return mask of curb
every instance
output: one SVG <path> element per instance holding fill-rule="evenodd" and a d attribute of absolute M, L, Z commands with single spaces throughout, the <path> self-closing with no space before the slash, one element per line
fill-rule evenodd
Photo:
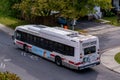
<path fill-rule="evenodd" d="M 113 71 L 120 74 L 120 64 L 119 64 L 114 60 L 114 56 L 119 52 L 120 52 L 120 47 L 118 47 L 105 51 L 106 52 L 102 53 L 101 58 L 101 62 L 104 66 L 112 71 Z"/>

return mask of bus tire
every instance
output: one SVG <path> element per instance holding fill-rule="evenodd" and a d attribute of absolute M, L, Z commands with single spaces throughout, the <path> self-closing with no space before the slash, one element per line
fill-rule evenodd
<path fill-rule="evenodd" d="M 23 49 L 25 52 L 28 52 L 28 48 L 26 44 L 24 44 Z"/>
<path fill-rule="evenodd" d="M 62 66 L 62 61 L 60 57 L 58 55 L 57 57 L 56 55 L 55 60 L 56 65 L 61 66 Z"/>

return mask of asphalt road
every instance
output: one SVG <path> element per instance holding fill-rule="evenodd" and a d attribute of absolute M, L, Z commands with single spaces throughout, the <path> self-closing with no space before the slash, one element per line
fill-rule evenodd
<path fill-rule="evenodd" d="M 104 50 L 112 48 L 119 46 L 120 46 L 120 29 L 118 30 L 107 33 L 101 34 L 103 35 L 98 35 L 100 40 L 100 46 L 101 50 Z"/>
<path fill-rule="evenodd" d="M 120 80 L 120 74 L 114 73 L 116 72 L 111 71 L 106 68 L 101 64 L 101 65 L 91 68 L 80 71 L 77 71 L 69 69 L 65 67 L 60 67 L 55 65 L 54 63 L 37 56 L 33 55 L 29 53 L 27 54 L 25 53 L 21 50 L 17 48 L 13 45 L 13 40 L 12 42 L 11 36 L 4 32 L 0 30 L 0 71 L 9 71 L 18 74 L 22 79 L 23 80 Z M 98 38 L 99 36 L 100 42 L 100 46 L 102 51 L 103 51 L 107 49 L 115 47 L 120 45 L 120 32 L 119 30 L 108 33 L 100 34 L 101 35 L 97 34 Z"/>

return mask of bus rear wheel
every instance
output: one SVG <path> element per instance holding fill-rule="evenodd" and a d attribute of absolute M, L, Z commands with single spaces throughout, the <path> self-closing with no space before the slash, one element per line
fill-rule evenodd
<path fill-rule="evenodd" d="M 62 61 L 60 57 L 58 55 L 57 57 L 56 55 L 55 60 L 56 65 L 61 66 L 62 65 Z"/>

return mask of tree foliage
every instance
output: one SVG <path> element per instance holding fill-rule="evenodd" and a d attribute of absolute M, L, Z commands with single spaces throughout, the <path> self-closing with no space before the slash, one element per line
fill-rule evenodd
<path fill-rule="evenodd" d="M 12 16 L 16 16 L 14 15 L 18 13 L 18 10 L 13 9 L 12 6 L 17 3 L 21 2 L 21 0 L 0 0 L 0 13 L 3 14 Z"/>
<path fill-rule="evenodd" d="M 111 0 L 22 0 L 20 4 L 16 4 L 15 7 L 16 8 L 20 10 L 25 14 L 40 16 L 49 16 L 52 10 L 53 11 L 59 11 L 62 16 L 70 18 L 78 18 L 85 15 L 89 13 L 91 13 L 95 12 L 94 9 L 95 6 L 99 6 L 104 9 L 110 8 L 111 6 Z"/>
<path fill-rule="evenodd" d="M 0 72 L 0 80 L 21 80 L 17 75 L 9 72 Z"/>

